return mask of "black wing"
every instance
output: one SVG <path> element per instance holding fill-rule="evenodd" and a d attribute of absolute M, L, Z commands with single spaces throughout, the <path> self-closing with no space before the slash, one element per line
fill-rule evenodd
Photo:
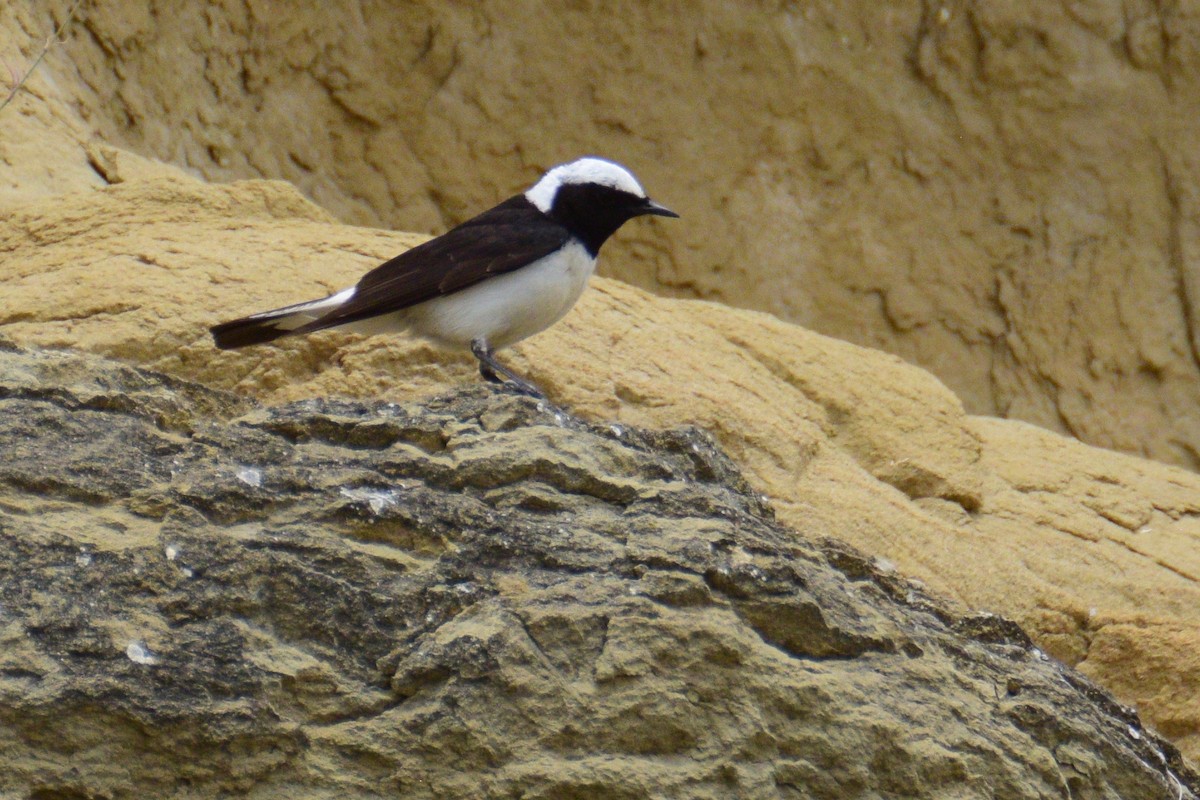
<path fill-rule="evenodd" d="M 389 313 L 467 288 L 485 279 L 520 268 L 561 248 L 571 235 L 566 228 L 545 216 L 522 195 L 518 195 L 439 236 L 413 248 L 371 270 L 359 282 L 352 298 L 327 314 L 293 332 L 305 333 Z"/>

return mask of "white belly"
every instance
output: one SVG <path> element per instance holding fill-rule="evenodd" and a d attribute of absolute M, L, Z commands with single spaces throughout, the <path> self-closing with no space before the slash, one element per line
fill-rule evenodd
<path fill-rule="evenodd" d="M 565 248 L 515 271 L 491 278 L 462 291 L 427 301 L 397 313 L 398 321 L 414 333 L 446 345 L 467 347 L 474 338 L 485 337 L 494 348 L 507 346 L 542 331 L 562 318 L 574 305 L 582 293 L 595 267 L 595 260 L 581 244 L 572 243 Z"/>

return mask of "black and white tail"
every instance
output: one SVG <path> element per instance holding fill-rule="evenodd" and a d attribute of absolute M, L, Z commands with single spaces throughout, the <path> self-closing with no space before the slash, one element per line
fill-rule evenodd
<path fill-rule="evenodd" d="M 219 324 L 210 329 L 217 348 L 225 350 L 265 343 L 281 338 L 314 321 L 348 300 L 354 293 L 353 287 L 326 298 L 259 313 L 243 318 Z"/>

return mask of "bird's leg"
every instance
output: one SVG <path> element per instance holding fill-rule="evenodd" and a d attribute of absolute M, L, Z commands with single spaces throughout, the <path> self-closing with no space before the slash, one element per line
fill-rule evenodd
<path fill-rule="evenodd" d="M 494 351 L 485 338 L 480 337 L 472 340 L 471 345 L 472 352 L 479 361 L 479 368 L 481 376 L 486 380 L 493 383 L 504 383 L 503 379 L 498 372 L 503 367 L 495 360 Z"/>
<path fill-rule="evenodd" d="M 530 396 L 544 399 L 545 395 L 538 387 L 520 376 L 497 360 L 493 350 L 485 338 L 479 337 L 471 341 L 471 348 L 472 352 L 479 362 L 480 373 L 485 380 L 496 383 L 505 383 L 505 379 L 519 391 Z"/>

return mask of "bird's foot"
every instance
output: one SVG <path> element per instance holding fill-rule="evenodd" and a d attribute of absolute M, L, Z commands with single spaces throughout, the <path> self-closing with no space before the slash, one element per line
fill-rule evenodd
<path fill-rule="evenodd" d="M 520 393 L 538 399 L 546 399 L 544 392 L 538 387 L 498 361 L 495 357 L 494 351 L 485 339 L 477 338 L 471 342 L 472 352 L 479 361 L 480 374 L 486 381 L 510 386 Z"/>
<path fill-rule="evenodd" d="M 491 368 L 484 363 L 480 361 L 479 370 L 481 375 L 487 382 L 498 384 L 503 384 L 506 380 Z"/>

